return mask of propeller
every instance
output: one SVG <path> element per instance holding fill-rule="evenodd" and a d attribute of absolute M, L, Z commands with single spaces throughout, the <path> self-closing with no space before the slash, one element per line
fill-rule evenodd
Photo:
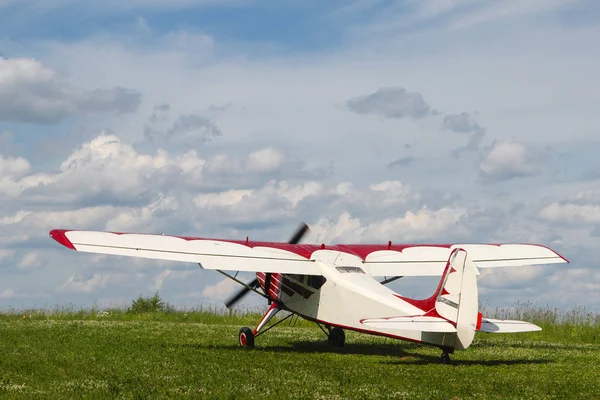
<path fill-rule="evenodd" d="M 257 289 L 260 285 L 257 278 L 256 278 L 241 289 L 225 303 L 227 308 L 231 308 L 245 296 L 251 289 Z M 309 229 L 308 224 L 302 223 L 295 233 L 288 241 L 289 244 L 298 244 L 302 239 L 305 235 Z M 265 280 L 265 290 L 268 294 L 271 278 L 271 273 L 266 273 Z"/>

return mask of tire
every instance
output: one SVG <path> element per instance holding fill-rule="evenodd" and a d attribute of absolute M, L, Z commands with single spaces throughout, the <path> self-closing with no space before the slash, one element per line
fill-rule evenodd
<path fill-rule="evenodd" d="M 254 348 L 254 336 L 253 332 L 250 328 L 246 327 L 242 327 L 239 332 L 238 339 L 238 341 L 241 347 L 248 348 Z"/>
<path fill-rule="evenodd" d="M 443 353 L 441 356 L 441 363 L 444 364 L 451 364 L 451 362 L 450 355 L 447 353 Z"/>
<path fill-rule="evenodd" d="M 345 343 L 345 335 L 344 330 L 338 327 L 333 327 L 330 332 L 329 337 L 329 343 L 335 347 L 343 347 Z"/>

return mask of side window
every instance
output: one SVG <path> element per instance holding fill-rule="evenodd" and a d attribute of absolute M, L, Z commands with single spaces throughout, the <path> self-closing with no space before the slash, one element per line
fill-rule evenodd
<path fill-rule="evenodd" d="M 307 276 L 306 275 L 294 274 L 288 274 L 289 278 L 298 282 L 306 284 L 306 280 Z"/>
<path fill-rule="evenodd" d="M 319 276 L 309 275 L 308 278 L 307 285 L 317 290 L 321 288 L 326 281 L 326 280 L 323 276 L 317 275 Z"/>

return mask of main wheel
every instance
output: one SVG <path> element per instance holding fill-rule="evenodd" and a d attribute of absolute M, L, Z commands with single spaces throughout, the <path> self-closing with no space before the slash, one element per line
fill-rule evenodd
<path fill-rule="evenodd" d="M 345 335 L 344 330 L 338 327 L 333 327 L 330 332 L 328 340 L 330 344 L 336 347 L 343 347 L 345 343 Z"/>
<path fill-rule="evenodd" d="M 252 330 L 248 327 L 242 327 L 239 332 L 239 343 L 242 347 L 253 348 L 254 348 L 254 335 Z"/>

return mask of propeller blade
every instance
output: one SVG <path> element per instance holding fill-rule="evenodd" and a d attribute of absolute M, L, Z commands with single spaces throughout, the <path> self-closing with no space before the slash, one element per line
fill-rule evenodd
<path fill-rule="evenodd" d="M 297 231 L 288 242 L 290 244 L 298 244 L 302 239 L 309 229 L 308 225 L 304 223 L 302 223 Z"/>
<path fill-rule="evenodd" d="M 255 279 L 247 285 L 248 287 L 245 286 L 240 289 L 237 293 L 228 300 L 225 304 L 227 308 L 231 308 L 232 307 L 238 302 L 250 291 L 249 287 L 256 288 L 259 285 L 258 280 L 259 279 Z"/>
<path fill-rule="evenodd" d="M 227 308 L 231 308 L 238 302 L 250 291 L 249 287 L 253 288 L 257 288 L 259 285 L 258 278 L 246 285 L 250 287 L 245 286 L 226 302 L 225 304 Z M 308 224 L 302 223 L 298 229 L 288 242 L 290 244 L 298 244 L 309 230 Z M 271 273 L 267 273 L 265 277 L 265 290 L 268 296 L 271 278 Z"/>

